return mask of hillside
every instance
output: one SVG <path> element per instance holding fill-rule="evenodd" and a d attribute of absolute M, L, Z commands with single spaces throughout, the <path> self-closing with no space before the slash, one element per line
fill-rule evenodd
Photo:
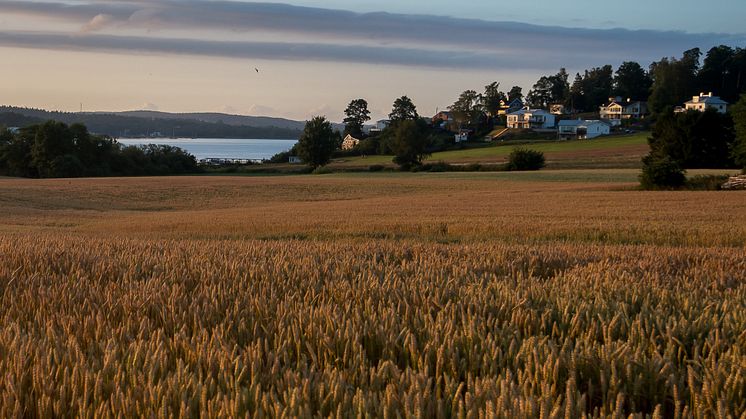
<path fill-rule="evenodd" d="M 0 125 L 15 126 L 27 126 L 49 120 L 57 120 L 68 124 L 83 123 L 94 133 L 116 137 L 142 137 L 154 135 L 203 138 L 254 138 L 279 139 L 298 138 L 305 122 L 265 117 L 247 117 L 235 115 L 211 114 L 175 114 L 151 111 L 73 113 L 7 106 L 0 106 Z"/>

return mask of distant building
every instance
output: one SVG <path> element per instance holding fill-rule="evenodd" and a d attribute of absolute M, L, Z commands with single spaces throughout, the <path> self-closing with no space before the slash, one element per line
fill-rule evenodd
<path fill-rule="evenodd" d="M 293 164 L 300 164 L 302 163 L 302 159 L 300 157 L 296 156 L 290 156 L 288 162 L 288 163 Z"/>
<path fill-rule="evenodd" d="M 443 129 L 447 128 L 449 123 L 453 122 L 453 118 L 452 114 L 448 111 L 439 111 L 436 115 L 432 117 L 432 125 L 439 128 Z"/>
<path fill-rule="evenodd" d="M 348 134 L 344 139 L 341 146 L 342 150 L 350 150 L 357 146 L 361 140 L 356 138 L 355 138 Z"/>
<path fill-rule="evenodd" d="M 501 116 L 506 115 L 519 111 L 524 108 L 524 104 L 521 99 L 516 98 L 512 100 L 507 101 L 501 101 L 499 109 L 497 114 Z"/>
<path fill-rule="evenodd" d="M 614 98 L 609 98 L 608 104 L 602 105 L 600 108 L 600 118 L 612 121 L 612 125 L 620 125 L 622 120 L 629 119 L 639 119 L 644 117 L 648 112 L 647 102 L 641 101 L 633 101 L 630 99 L 623 100 L 619 96 Z"/>
<path fill-rule="evenodd" d="M 458 143 L 463 142 L 467 142 L 471 133 L 471 130 L 463 129 L 461 129 L 455 136 L 455 142 Z"/>
<path fill-rule="evenodd" d="M 577 120 L 563 120 L 558 123 L 558 135 L 560 139 L 590 139 L 610 134 L 611 127 L 609 123 L 598 120 L 585 120 L 579 119 Z"/>
<path fill-rule="evenodd" d="M 682 112 L 690 110 L 694 110 L 704 112 L 708 107 L 716 110 L 720 113 L 726 113 L 727 111 L 728 103 L 717 96 L 713 96 L 712 92 L 707 93 L 709 94 L 701 93 L 697 96 L 693 96 L 692 100 L 689 101 L 684 104 L 684 108 L 679 107 L 674 110 L 677 112 Z"/>
<path fill-rule="evenodd" d="M 520 129 L 553 129 L 555 126 L 555 115 L 552 114 L 542 109 L 532 109 L 526 107 L 521 110 L 508 114 L 507 119 L 507 128 Z"/>
<path fill-rule="evenodd" d="M 370 129 L 370 133 L 375 134 L 375 133 L 379 133 L 385 129 L 391 124 L 390 120 L 385 119 L 383 120 L 376 121 L 375 125 Z"/>
<path fill-rule="evenodd" d="M 12 134 L 16 134 L 20 131 L 20 127 L 8 127 L 7 130 Z"/>

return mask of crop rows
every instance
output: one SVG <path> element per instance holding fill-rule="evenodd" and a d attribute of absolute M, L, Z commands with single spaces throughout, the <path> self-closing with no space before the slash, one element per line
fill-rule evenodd
<path fill-rule="evenodd" d="M 107 416 L 187 417 L 364 416 L 389 417 L 626 417 L 631 414 L 656 417 L 746 417 L 746 251 L 741 249 L 565 244 L 529 245 L 489 243 L 461 245 L 398 241 L 196 240 L 98 239 L 43 233 L 4 235 L 0 240 L 0 417 Z"/>

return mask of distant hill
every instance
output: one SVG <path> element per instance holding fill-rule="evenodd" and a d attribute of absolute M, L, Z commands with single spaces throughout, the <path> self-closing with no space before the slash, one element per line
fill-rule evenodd
<path fill-rule="evenodd" d="M 116 113 L 116 115 L 145 118 L 194 120 L 211 123 L 220 123 L 235 126 L 272 127 L 300 130 L 304 129 L 305 121 L 298 121 L 281 118 L 258 116 L 251 116 L 235 115 L 220 113 L 171 113 L 155 111 L 126 111 Z"/>
<path fill-rule="evenodd" d="M 294 139 L 300 136 L 305 123 L 281 118 L 245 116 L 214 113 L 186 113 L 180 114 L 148 111 L 108 112 L 95 112 L 73 113 L 7 106 L 0 106 L 0 125 L 23 127 L 49 120 L 57 120 L 68 124 L 84 123 L 92 133 L 117 137 L 169 136 L 201 138 L 245 138 Z"/>

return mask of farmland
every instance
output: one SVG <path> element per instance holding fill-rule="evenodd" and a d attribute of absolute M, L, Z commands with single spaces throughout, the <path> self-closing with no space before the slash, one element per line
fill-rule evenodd
<path fill-rule="evenodd" d="M 641 157 L 649 151 L 647 140 L 649 133 L 643 132 L 630 135 L 622 135 L 596 138 L 591 140 L 581 140 L 542 142 L 530 144 L 530 148 L 545 153 L 547 159 L 548 167 L 558 169 L 609 168 L 618 168 L 622 167 L 633 168 L 639 167 Z M 432 162 L 443 161 L 451 163 L 504 163 L 512 149 L 516 147 L 516 143 L 501 143 L 500 141 L 480 147 L 457 150 L 437 152 L 428 157 L 427 161 Z M 373 164 L 391 164 L 392 156 L 368 156 L 362 157 L 340 159 L 331 166 L 340 168 L 372 165 Z"/>
<path fill-rule="evenodd" d="M 746 409 L 746 195 L 739 192 L 646 192 L 635 190 L 636 169 L 542 171 L 534 173 L 392 173 L 280 177 L 200 177 L 44 180 L 0 179 L 0 305 L 0 416 L 283 416 L 554 417 L 651 415 L 657 417 L 741 417 Z"/>

